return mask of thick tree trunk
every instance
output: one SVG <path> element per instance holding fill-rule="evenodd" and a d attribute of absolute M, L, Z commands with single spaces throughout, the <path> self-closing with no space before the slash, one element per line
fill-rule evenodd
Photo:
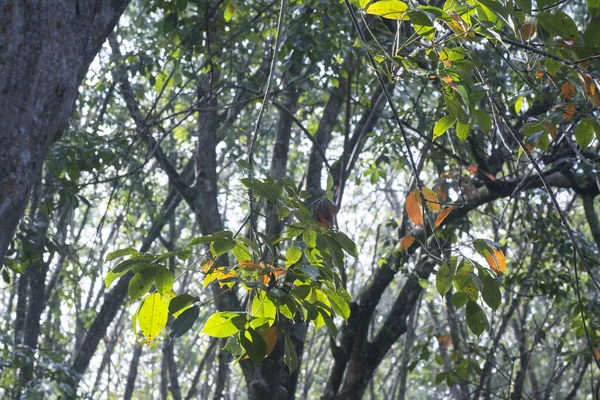
<path fill-rule="evenodd" d="M 0 0 L 0 162 L 3 172 L 0 176 L 0 266 L 4 259 L 17 225 L 25 209 L 31 188 L 39 178 L 44 159 L 51 144 L 59 137 L 67 122 L 78 94 L 78 89 L 92 61 L 123 12 L 129 0 L 100 0 L 92 2 L 51 0 Z"/>

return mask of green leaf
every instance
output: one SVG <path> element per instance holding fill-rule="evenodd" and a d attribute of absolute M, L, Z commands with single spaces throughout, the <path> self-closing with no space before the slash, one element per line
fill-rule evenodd
<path fill-rule="evenodd" d="M 277 308 L 271 299 L 267 296 L 266 292 L 261 290 L 257 294 L 254 298 L 252 304 L 252 316 L 255 318 L 265 318 L 271 320 L 275 320 L 277 312 Z"/>
<path fill-rule="evenodd" d="M 244 333 L 244 334 L 239 337 L 241 346 L 245 349 L 247 354 L 250 359 L 256 363 L 259 363 L 265 358 L 267 349 L 266 348 L 266 344 L 263 338 L 257 331 L 252 328 L 248 328 Z"/>
<path fill-rule="evenodd" d="M 316 244 L 317 234 L 314 230 L 308 229 L 306 229 L 302 234 L 302 240 L 306 243 L 307 247 L 312 248 L 316 247 Z"/>
<path fill-rule="evenodd" d="M 326 295 L 329 300 L 334 311 L 338 316 L 346 320 L 350 317 L 350 309 L 349 304 L 343 297 L 339 295 L 334 291 L 327 288 L 323 288 L 322 290 Z"/>
<path fill-rule="evenodd" d="M 160 294 L 156 292 L 149 295 L 144 301 L 138 313 L 138 321 L 140 329 L 146 338 L 149 346 L 152 341 L 163 329 L 166 325 L 168 318 L 168 312 L 167 307 Z"/>
<path fill-rule="evenodd" d="M 594 127 L 592 121 L 588 118 L 584 118 L 586 119 L 581 120 L 577 126 L 575 130 L 575 138 L 580 147 L 584 149 L 592 142 L 594 135 Z"/>
<path fill-rule="evenodd" d="M 590 15 L 593 16 L 600 14 L 600 0 L 587 0 L 587 5 L 589 12 Z"/>
<path fill-rule="evenodd" d="M 172 298 L 169 304 L 168 309 L 170 314 L 176 317 L 193 304 L 199 300 L 198 298 L 185 293 Z"/>
<path fill-rule="evenodd" d="M 137 325 L 139 312 L 143 303 L 144 302 L 141 302 L 136 306 L 135 311 L 132 315 L 131 320 L 132 326 L 132 330 L 134 334 L 135 335 L 133 336 L 137 338 L 138 330 L 138 323 Z"/>
<path fill-rule="evenodd" d="M 268 200 L 275 205 L 280 196 L 278 189 L 276 189 L 274 185 L 265 183 L 253 178 L 244 178 L 240 180 L 244 185 L 250 189 L 256 192 L 256 194 Z"/>
<path fill-rule="evenodd" d="M 208 318 L 201 332 L 210 336 L 220 338 L 228 337 L 238 332 L 245 325 L 245 317 L 243 314 L 234 312 L 216 312 Z"/>
<path fill-rule="evenodd" d="M 570 16 L 561 11 L 557 11 L 551 12 L 547 11 L 543 11 L 538 14 L 538 22 L 548 33 L 554 36 L 559 36 L 564 39 L 578 38 L 579 33 L 576 25 Z"/>
<path fill-rule="evenodd" d="M 438 120 L 435 125 L 433 131 L 433 138 L 434 140 L 438 137 L 442 135 L 455 124 L 456 120 L 455 116 L 450 115 L 446 115 Z"/>
<path fill-rule="evenodd" d="M 105 279 L 105 284 L 108 289 L 114 281 L 128 272 L 131 268 L 138 268 L 133 272 L 138 272 L 143 269 L 148 268 L 154 265 L 150 262 L 155 259 L 151 255 L 139 254 L 137 255 L 133 255 L 130 259 L 122 261 L 110 271 L 107 275 Z"/>
<path fill-rule="evenodd" d="M 288 367 L 290 374 L 296 370 L 298 366 L 298 359 L 296 351 L 292 341 L 286 332 L 284 332 L 284 364 Z"/>
<path fill-rule="evenodd" d="M 499 287 L 495 279 L 489 274 L 482 270 L 479 275 L 479 276 L 483 284 L 483 288 L 481 292 L 484 301 L 492 310 L 496 310 L 500 306 L 501 302 L 501 295 Z"/>
<path fill-rule="evenodd" d="M 334 183 L 334 181 L 333 177 L 329 171 L 328 172 L 327 180 L 326 193 L 327 193 L 331 191 L 333 187 Z"/>
<path fill-rule="evenodd" d="M 452 295 L 451 301 L 455 308 L 459 309 L 465 305 L 469 300 L 468 296 L 465 293 L 461 292 L 457 292 Z"/>
<path fill-rule="evenodd" d="M 228 338 L 225 345 L 225 346 L 221 349 L 227 351 L 236 356 L 238 356 L 242 355 L 243 351 L 242 347 L 240 346 L 238 337 L 237 335 L 233 335 Z"/>
<path fill-rule="evenodd" d="M 436 275 L 436 287 L 441 296 L 443 296 L 451 289 L 457 264 L 457 257 L 451 257 L 448 262 L 443 264 L 439 269 Z"/>
<path fill-rule="evenodd" d="M 544 62 L 547 72 L 552 75 L 556 75 L 559 71 L 562 66 L 562 64 L 558 61 L 551 58 L 546 58 Z"/>
<path fill-rule="evenodd" d="M 147 293 L 154 282 L 154 279 L 157 272 L 157 268 L 147 268 L 135 274 L 129 283 L 128 288 L 128 294 L 131 300 L 133 301 L 138 299 Z"/>
<path fill-rule="evenodd" d="M 471 123 L 464 124 L 460 122 L 457 123 L 456 131 L 457 137 L 464 143 L 468 137 L 471 131 L 472 127 L 473 124 Z"/>
<path fill-rule="evenodd" d="M 160 267 L 156 269 L 156 274 L 154 280 L 156 287 L 159 293 L 163 296 L 170 292 L 173 286 L 174 278 L 172 274 L 167 267 Z"/>
<path fill-rule="evenodd" d="M 303 254 L 301 249 L 296 246 L 292 246 L 287 249 L 285 256 L 286 260 L 286 266 L 288 267 L 296 263 L 301 259 L 302 255 Z"/>
<path fill-rule="evenodd" d="M 407 20 L 408 18 L 407 12 L 408 8 L 407 4 L 401 1 L 397 0 L 385 0 L 383 1 L 379 1 L 370 5 L 366 11 L 367 14 L 379 15 L 385 18 L 399 20 Z"/>
<path fill-rule="evenodd" d="M 471 119 L 469 108 L 458 98 L 456 94 L 452 88 L 446 87 L 444 93 L 444 101 L 449 113 L 457 119 L 462 123 L 469 123 Z"/>
<path fill-rule="evenodd" d="M 165 17 L 164 22 L 163 30 L 165 34 L 170 32 L 174 30 L 176 27 L 178 21 L 178 17 L 177 12 L 172 12 Z"/>
<path fill-rule="evenodd" d="M 515 0 L 516 5 L 519 7 L 520 11 L 524 12 L 525 13 L 530 13 L 532 9 L 532 1 L 530 0 Z"/>
<path fill-rule="evenodd" d="M 204 236 L 195 238 L 191 240 L 187 247 L 190 247 L 195 246 L 199 244 L 209 243 L 215 240 L 215 236 L 211 235 L 207 236 Z"/>
<path fill-rule="evenodd" d="M 172 323 L 169 335 L 172 340 L 179 338 L 189 330 L 190 330 L 197 319 L 199 315 L 199 306 L 194 306 L 182 312 Z"/>
<path fill-rule="evenodd" d="M 462 292 L 471 300 L 475 301 L 478 297 L 478 289 L 474 280 L 473 279 L 473 275 L 472 273 L 474 269 L 472 265 L 468 262 L 466 260 L 462 260 L 455 274 L 454 285 L 457 291 Z"/>
<path fill-rule="evenodd" d="M 341 271 L 344 267 L 344 255 L 341 246 L 334 240 L 326 236 L 324 236 L 334 265 Z"/>
<path fill-rule="evenodd" d="M 466 317 L 467 325 L 469 328 L 475 335 L 480 336 L 486 328 L 488 324 L 487 318 L 484 312 L 481 308 L 477 303 L 473 301 L 468 301 L 466 309 Z"/>
<path fill-rule="evenodd" d="M 584 32 L 584 41 L 586 45 L 593 48 L 600 44 L 600 15 L 590 21 Z"/>
<path fill-rule="evenodd" d="M 490 133 L 492 126 L 492 121 L 488 114 L 485 111 L 481 110 L 475 110 L 474 113 L 474 117 L 475 121 L 481 130 L 485 133 Z"/>
<path fill-rule="evenodd" d="M 354 257 L 358 257 L 358 253 L 356 244 L 343 232 L 334 232 L 333 234 L 334 238 L 343 249 L 350 255 Z"/>
<path fill-rule="evenodd" d="M 2 276 L 5 283 L 10 284 L 10 276 L 7 268 L 2 268 Z"/>
<path fill-rule="evenodd" d="M 416 33 L 420 35 L 429 39 L 432 39 L 435 32 L 435 30 L 433 22 L 429 16 L 425 11 L 418 9 L 413 9 L 408 11 L 408 15 L 411 22 Z"/>
<path fill-rule="evenodd" d="M 233 248 L 232 247 L 232 252 L 237 261 L 239 262 L 251 260 L 251 255 L 249 250 L 247 246 L 240 240 L 235 240 L 235 244 Z"/>
<path fill-rule="evenodd" d="M 112 261 L 125 256 L 139 254 L 139 252 L 135 249 L 131 247 L 127 247 L 129 248 L 121 249 L 112 252 L 107 255 L 106 260 L 107 262 Z"/>
<path fill-rule="evenodd" d="M 221 239 L 217 239 L 211 243 L 211 252 L 214 258 L 231 250 L 236 246 L 236 242 L 234 240 L 227 238 L 223 238 Z"/>

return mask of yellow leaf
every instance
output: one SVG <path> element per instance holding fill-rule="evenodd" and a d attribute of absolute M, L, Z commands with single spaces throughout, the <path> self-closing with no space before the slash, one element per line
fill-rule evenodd
<path fill-rule="evenodd" d="M 214 263 L 214 260 L 212 259 L 207 259 L 202 262 L 200 267 L 203 273 L 208 274 Z"/>
<path fill-rule="evenodd" d="M 424 196 L 428 207 L 431 211 L 440 211 L 441 209 L 441 205 L 439 201 L 439 199 L 437 195 L 433 190 L 423 186 L 422 191 Z M 419 195 L 418 199 L 420 205 L 421 203 L 421 197 Z"/>
<path fill-rule="evenodd" d="M 440 212 L 437 217 L 435 223 L 435 228 L 439 227 L 447 217 L 450 213 L 455 208 L 454 206 L 450 206 Z"/>
<path fill-rule="evenodd" d="M 138 315 L 138 321 L 140 329 L 146 338 L 149 347 L 152 341 L 163 329 L 166 325 L 168 318 L 168 309 L 166 304 L 158 292 L 154 292 L 147 297 L 140 308 Z"/>
<path fill-rule="evenodd" d="M 217 274 L 216 279 L 220 281 L 227 278 L 232 277 L 234 277 L 236 274 L 234 269 L 232 269 L 227 272 L 223 272 L 224 268 L 223 267 L 219 269 L 219 273 Z M 227 282 L 223 283 L 219 282 L 219 285 L 221 288 L 231 283 L 232 282 Z"/>
<path fill-rule="evenodd" d="M 401 241 L 400 243 L 400 247 L 402 250 L 406 250 L 414 243 L 415 239 L 413 235 L 409 234 L 405 236 L 404 236 Z"/>
<path fill-rule="evenodd" d="M 406 12 L 408 9 L 408 5 L 402 1 L 394 0 L 384 0 L 372 4 L 367 8 L 366 13 L 381 16 L 385 18 L 399 20 L 409 20 L 408 16 Z"/>

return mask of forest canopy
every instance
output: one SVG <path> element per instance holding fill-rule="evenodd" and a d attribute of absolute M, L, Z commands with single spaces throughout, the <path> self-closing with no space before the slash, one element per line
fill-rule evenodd
<path fill-rule="evenodd" d="M 24 3 L 0 0 L 0 265 L 1 271 L 0 395 L 4 398 L 197 399 L 577 399 L 600 398 L 600 223 L 595 209 L 600 191 L 600 0 L 346 0 L 338 1 L 98 0 L 93 5 L 52 0 Z"/>

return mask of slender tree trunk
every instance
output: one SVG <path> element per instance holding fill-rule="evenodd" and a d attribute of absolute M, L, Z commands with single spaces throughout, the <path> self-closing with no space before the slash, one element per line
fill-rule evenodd
<path fill-rule="evenodd" d="M 128 284 L 134 274 L 130 273 L 121 278 L 111 290 L 105 295 L 105 299 L 101 308 L 89 329 L 82 343 L 81 348 L 77 351 L 72 366 L 73 376 L 70 383 L 74 391 L 78 384 L 82 374 L 86 371 L 91 359 L 95 352 L 100 341 L 122 305 L 126 297 Z M 158 220 L 154 223 L 140 248 L 141 252 L 148 251 L 155 239 L 159 236 L 161 231 L 173 214 L 181 201 L 181 197 L 173 191 L 167 197 L 161 215 Z"/>
<path fill-rule="evenodd" d="M 129 371 L 127 377 L 126 386 L 124 395 L 123 400 L 131 400 L 134 392 L 135 382 L 137 377 L 137 373 L 139 362 L 143 348 L 141 343 L 136 343 L 133 353 L 131 361 L 129 367 Z"/>

